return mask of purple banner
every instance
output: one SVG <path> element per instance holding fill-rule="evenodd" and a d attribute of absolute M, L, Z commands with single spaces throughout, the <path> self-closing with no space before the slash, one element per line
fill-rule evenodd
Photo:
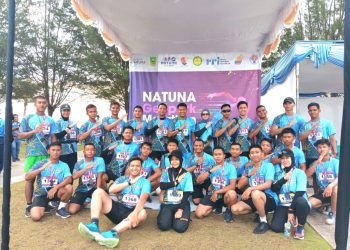
<path fill-rule="evenodd" d="M 133 107 L 140 104 L 144 110 L 144 120 L 149 121 L 156 113 L 158 104 L 164 101 L 168 106 L 168 117 L 176 117 L 176 105 L 181 102 L 185 102 L 188 107 L 188 117 L 200 118 L 200 113 L 202 109 L 207 108 L 213 113 L 219 113 L 221 105 L 225 103 L 230 104 L 233 112 L 233 116 L 237 116 L 236 104 L 243 99 L 249 103 L 249 111 L 248 116 L 254 119 L 256 117 L 255 108 L 260 102 L 260 94 L 261 74 L 261 70 L 244 70 L 240 71 L 223 71 L 189 72 L 130 72 L 130 114 L 132 114 Z"/>

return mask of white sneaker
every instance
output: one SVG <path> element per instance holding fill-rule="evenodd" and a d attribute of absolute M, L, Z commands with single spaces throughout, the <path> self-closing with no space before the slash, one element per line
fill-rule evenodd
<path fill-rule="evenodd" d="M 333 212 L 329 212 L 327 216 L 326 222 L 329 226 L 330 225 L 334 224 L 335 220 L 335 214 Z"/>

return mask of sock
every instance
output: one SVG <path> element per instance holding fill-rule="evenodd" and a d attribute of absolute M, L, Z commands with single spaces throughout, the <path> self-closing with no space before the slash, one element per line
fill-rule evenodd
<path fill-rule="evenodd" d="M 260 222 L 264 222 L 267 223 L 267 219 L 265 215 L 264 217 L 260 217 Z"/>
<path fill-rule="evenodd" d="M 99 226 L 99 219 L 97 218 L 93 218 L 92 217 L 91 222 L 94 222 L 97 226 L 98 228 Z"/>
<path fill-rule="evenodd" d="M 65 208 L 67 204 L 67 203 L 60 201 L 59 205 L 58 210 L 62 208 Z"/>

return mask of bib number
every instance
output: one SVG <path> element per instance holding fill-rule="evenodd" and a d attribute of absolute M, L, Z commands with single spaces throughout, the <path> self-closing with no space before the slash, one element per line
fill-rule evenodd
<path fill-rule="evenodd" d="M 56 186 L 58 183 L 58 179 L 55 177 L 42 177 L 41 180 L 42 187 L 47 188 Z"/>
<path fill-rule="evenodd" d="M 101 128 L 97 127 L 99 128 L 97 128 L 94 130 L 93 131 L 93 136 L 96 137 L 101 137 L 102 136 L 102 132 Z"/>
<path fill-rule="evenodd" d="M 248 129 L 246 128 L 240 128 L 239 131 L 239 135 L 243 136 L 248 134 Z"/>
<path fill-rule="evenodd" d="M 164 128 L 158 128 L 156 132 L 157 136 L 166 136 L 168 132 L 168 129 Z"/>
<path fill-rule="evenodd" d="M 44 123 L 42 132 L 45 136 L 46 135 L 50 134 L 50 124 L 45 124 Z"/>
<path fill-rule="evenodd" d="M 127 194 L 123 196 L 122 201 L 124 203 L 130 206 L 136 206 L 139 200 L 139 197 L 137 195 L 131 194 Z"/>
<path fill-rule="evenodd" d="M 143 175 L 146 179 L 147 178 L 149 173 L 148 172 L 147 170 L 142 169 L 142 177 Z"/>
<path fill-rule="evenodd" d="M 220 189 L 225 187 L 226 182 L 224 178 L 220 177 L 217 177 L 217 176 L 213 178 L 212 183 L 212 184 Z"/>
<path fill-rule="evenodd" d="M 181 201 L 183 197 L 183 191 L 181 190 L 167 190 L 166 194 L 164 198 L 165 201 L 171 203 L 175 204 L 179 204 Z"/>
<path fill-rule="evenodd" d="M 142 144 L 144 141 L 144 136 L 142 135 L 138 135 L 140 136 L 135 136 L 133 137 L 133 141 L 138 144 Z"/>
<path fill-rule="evenodd" d="M 188 129 L 183 129 L 182 132 L 184 136 L 188 136 L 189 132 L 188 134 Z"/>
<path fill-rule="evenodd" d="M 279 199 L 281 203 L 285 205 L 289 205 L 293 200 L 295 194 L 294 193 L 290 193 L 282 194 L 283 193 L 279 194 Z"/>
<path fill-rule="evenodd" d="M 116 155 L 116 159 L 119 161 L 124 161 L 128 159 L 129 158 L 129 154 L 128 154 L 125 152 L 118 152 Z"/>
<path fill-rule="evenodd" d="M 90 174 L 85 174 L 83 175 L 82 175 L 81 179 L 83 184 L 86 185 L 94 185 L 96 182 L 96 176 L 95 174 L 89 175 Z"/>

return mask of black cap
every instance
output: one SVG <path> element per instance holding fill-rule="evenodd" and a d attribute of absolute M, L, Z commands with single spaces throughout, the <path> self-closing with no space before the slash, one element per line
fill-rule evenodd
<path fill-rule="evenodd" d="M 60 106 L 60 111 L 65 110 L 71 110 L 71 108 L 69 104 L 64 104 Z"/>
<path fill-rule="evenodd" d="M 279 155 L 279 159 L 280 158 L 283 156 L 290 157 L 291 159 L 291 166 L 294 166 L 295 162 L 294 154 L 292 150 L 288 149 L 285 149 L 281 150 L 281 151 Z"/>
<path fill-rule="evenodd" d="M 180 168 L 182 165 L 183 159 L 183 155 L 181 151 L 179 150 L 176 150 L 172 151 L 169 155 L 169 161 L 171 161 L 171 158 L 174 157 L 178 158 L 180 161 Z"/>
<path fill-rule="evenodd" d="M 286 102 L 293 103 L 295 104 L 295 101 L 292 97 L 288 97 L 284 99 L 283 104 L 288 103 Z"/>

